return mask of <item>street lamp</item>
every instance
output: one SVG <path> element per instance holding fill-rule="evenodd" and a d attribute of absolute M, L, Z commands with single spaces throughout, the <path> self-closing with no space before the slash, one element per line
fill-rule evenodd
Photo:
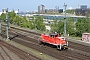
<path fill-rule="evenodd" d="M 67 4 L 64 3 L 65 10 L 64 15 L 65 13 L 64 22 L 64 36 L 66 36 L 66 10 Z"/>

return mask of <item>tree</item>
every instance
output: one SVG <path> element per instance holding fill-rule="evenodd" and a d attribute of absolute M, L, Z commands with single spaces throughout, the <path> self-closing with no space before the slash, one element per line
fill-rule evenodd
<path fill-rule="evenodd" d="M 12 23 L 14 18 L 16 17 L 16 12 L 15 14 L 14 10 L 10 12 L 8 12 L 8 14 L 9 22 Z"/>
<path fill-rule="evenodd" d="M 21 28 L 22 27 L 26 27 L 26 25 L 25 25 L 27 21 L 26 18 L 26 16 L 25 16 L 21 18 L 20 23 Z"/>
<path fill-rule="evenodd" d="M 67 18 L 66 24 L 66 28 L 67 34 L 74 35 L 75 29 L 74 19 L 72 18 Z"/>
<path fill-rule="evenodd" d="M 57 17 L 56 20 L 55 19 L 52 25 L 51 23 L 51 31 L 54 32 L 58 32 L 58 28 L 57 24 L 58 26 Z M 51 18 L 54 19 L 54 18 L 55 17 Z"/>
<path fill-rule="evenodd" d="M 56 32 L 63 34 L 64 30 L 64 25 L 63 20 L 60 20 L 58 23 L 57 28 L 58 26 L 57 30 L 59 31 Z"/>
<path fill-rule="evenodd" d="M 43 22 L 43 17 L 41 16 L 36 16 L 35 19 L 34 24 L 35 28 L 39 30 L 44 31 L 46 30 L 45 25 Z"/>
<path fill-rule="evenodd" d="M 6 14 L 4 13 L 1 14 L 1 19 L 4 20 L 5 23 L 6 18 Z"/>
<path fill-rule="evenodd" d="M 34 29 L 35 27 L 33 23 L 31 22 L 33 21 L 29 21 L 29 27 L 30 29 Z"/>
<path fill-rule="evenodd" d="M 20 16 L 15 16 L 13 19 L 12 23 L 18 25 L 19 21 L 18 23 L 19 17 Z"/>
<path fill-rule="evenodd" d="M 81 36 L 83 32 L 84 33 L 86 32 L 89 33 L 90 31 L 90 19 L 88 20 L 85 18 L 78 18 L 76 24 L 76 28 L 77 32 L 76 30 L 76 36 Z"/>
<path fill-rule="evenodd" d="M 86 30 L 89 34 L 90 32 L 90 19 L 88 19 L 85 26 L 86 28 Z"/>
<path fill-rule="evenodd" d="M 59 23 L 56 19 L 54 22 L 51 26 L 51 31 L 53 32 L 57 31 L 56 32 L 63 34 L 64 32 L 64 23 L 63 19 L 60 19 Z M 74 19 L 72 18 L 67 18 L 66 21 L 66 30 L 67 34 L 73 35 L 75 31 L 74 27 L 75 29 Z"/>
<path fill-rule="evenodd" d="M 35 19 L 35 17 L 34 16 L 30 16 L 29 19 L 29 27 L 30 29 L 34 29 L 35 27 L 35 23 L 34 25 Z"/>
<path fill-rule="evenodd" d="M 57 19 L 56 17 L 56 21 L 55 19 L 53 24 L 51 24 L 51 32 L 55 32 L 62 33 L 63 35 L 64 25 L 62 18 L 58 23 Z"/>
<path fill-rule="evenodd" d="M 66 10 L 67 13 L 74 14 L 75 10 L 76 9 L 71 9 L 73 10 Z"/>

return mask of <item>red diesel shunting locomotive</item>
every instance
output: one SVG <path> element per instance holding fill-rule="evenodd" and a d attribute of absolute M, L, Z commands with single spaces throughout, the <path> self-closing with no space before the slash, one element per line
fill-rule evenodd
<path fill-rule="evenodd" d="M 68 44 L 68 43 L 65 39 L 65 38 L 60 36 L 60 34 L 56 33 L 52 33 L 50 34 L 46 35 L 48 34 L 41 34 L 41 39 L 39 41 L 40 45 L 42 43 L 46 43 L 51 44 L 57 46 L 57 49 L 61 50 L 64 49 L 69 49 L 67 48 Z"/>

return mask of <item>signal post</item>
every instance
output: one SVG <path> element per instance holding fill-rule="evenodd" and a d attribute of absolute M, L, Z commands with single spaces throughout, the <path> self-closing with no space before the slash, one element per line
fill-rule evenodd
<path fill-rule="evenodd" d="M 9 39 L 8 34 L 8 26 L 9 28 L 8 23 L 8 8 L 4 11 L 6 11 L 6 33 L 7 39 Z"/>
<path fill-rule="evenodd" d="M 66 36 L 66 10 L 67 4 L 64 3 L 65 10 L 64 15 L 65 13 L 64 22 L 64 36 Z"/>

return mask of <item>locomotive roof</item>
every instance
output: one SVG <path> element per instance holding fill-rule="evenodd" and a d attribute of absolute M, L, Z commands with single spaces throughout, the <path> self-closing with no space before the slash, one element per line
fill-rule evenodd
<path fill-rule="evenodd" d="M 49 35 L 57 35 L 57 33 L 52 33 Z"/>

